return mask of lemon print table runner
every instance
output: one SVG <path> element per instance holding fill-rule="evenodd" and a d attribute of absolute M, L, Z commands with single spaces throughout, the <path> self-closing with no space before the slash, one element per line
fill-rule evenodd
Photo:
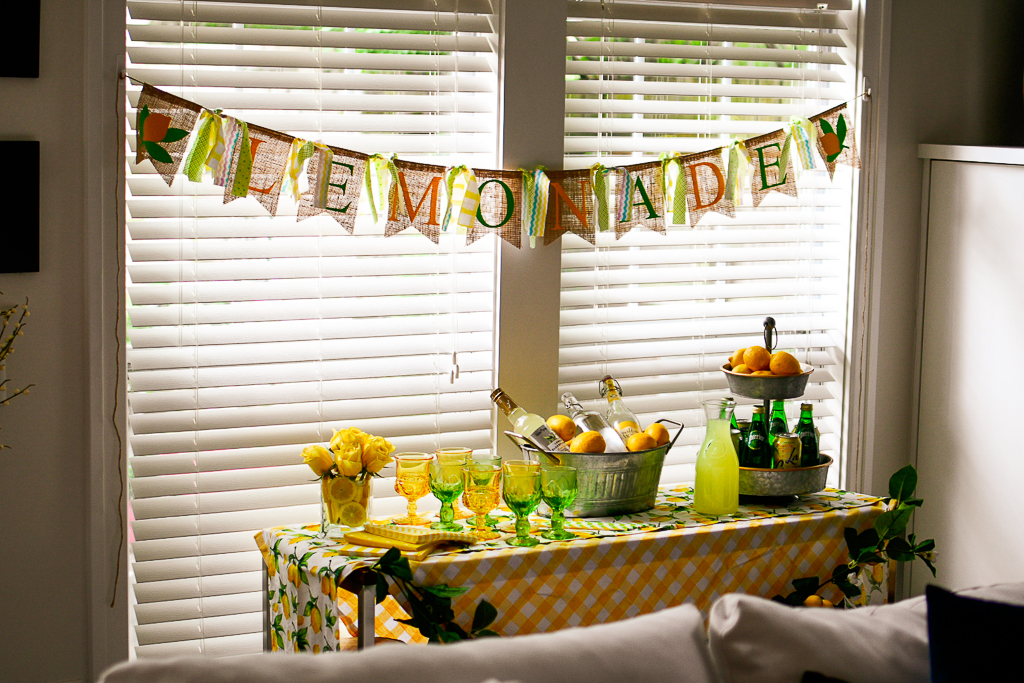
<path fill-rule="evenodd" d="M 567 528 L 577 533 L 577 539 L 563 542 L 544 541 L 534 548 L 515 548 L 505 542 L 515 534 L 504 534 L 501 539 L 412 559 L 416 582 L 425 585 L 444 583 L 471 589 L 453 602 L 454 611 L 470 620 L 476 603 L 484 597 L 498 609 L 497 631 L 507 636 L 550 631 L 617 620 L 689 602 L 705 612 L 716 598 L 730 591 L 769 596 L 785 591 L 793 578 L 825 574 L 846 557 L 843 527 L 866 530 L 883 510 L 877 498 L 831 489 L 803 497 L 788 507 L 741 505 L 737 513 L 726 517 L 705 517 L 692 510 L 693 487 L 684 485 L 660 488 L 655 507 L 649 511 L 617 517 L 568 520 Z M 256 540 L 268 569 L 271 640 L 273 650 L 321 652 L 337 649 L 339 641 L 356 635 L 356 597 L 336 586 L 351 570 L 371 564 L 384 550 L 348 545 L 341 536 L 320 536 L 319 525 L 275 527 L 256 533 Z M 398 602 L 391 598 L 376 606 L 376 634 L 411 642 L 422 642 L 419 632 L 398 622 L 406 616 Z M 546 529 L 547 519 L 531 517 L 533 528 Z M 510 512 L 498 509 L 495 516 L 512 518 Z"/>

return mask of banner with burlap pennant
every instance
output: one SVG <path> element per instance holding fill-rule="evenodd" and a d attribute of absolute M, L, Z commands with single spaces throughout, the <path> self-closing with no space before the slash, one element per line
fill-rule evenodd
<path fill-rule="evenodd" d="M 385 236 L 392 236 L 410 227 L 415 228 L 437 245 L 439 239 L 443 215 L 442 206 L 442 189 L 444 185 L 445 167 L 418 163 L 395 160 L 393 173 L 395 177 L 390 189 L 389 210 L 388 219 L 385 226 Z"/>
<path fill-rule="evenodd" d="M 859 168 L 859 158 L 856 147 L 853 123 L 849 116 L 846 102 L 822 113 L 809 118 L 816 131 L 816 146 L 819 154 L 825 163 L 831 180 L 833 177 L 836 164 L 843 163 L 855 168 Z"/>
<path fill-rule="evenodd" d="M 548 171 L 547 175 L 550 181 L 549 196 L 544 235 L 544 244 L 548 245 L 560 238 L 566 230 L 578 235 L 590 243 L 595 245 L 594 210 L 594 202 L 590 168 L 566 171 Z"/>
<path fill-rule="evenodd" d="M 136 128 L 137 136 L 136 165 L 149 158 L 167 185 L 171 185 L 188 147 L 190 135 L 202 108 L 197 104 L 145 84 L 140 95 L 137 105 Z"/>
<path fill-rule="evenodd" d="M 752 169 L 751 186 L 754 207 L 758 207 L 767 194 L 773 190 L 794 198 L 797 197 L 796 177 L 791 158 L 791 139 L 783 128 L 757 137 L 748 139 L 744 143 Z"/>
<path fill-rule="evenodd" d="M 622 167 L 618 167 L 619 172 L 617 180 L 615 226 L 616 238 L 620 238 L 634 227 L 641 226 L 666 235 L 664 214 L 663 167 L 662 161 L 653 161 L 645 163 Z"/>
<path fill-rule="evenodd" d="M 260 126 L 248 125 L 249 154 L 243 157 L 241 147 L 235 148 L 224 192 L 224 203 L 228 203 L 236 199 L 248 196 L 253 197 L 268 210 L 271 216 L 275 216 L 281 193 L 286 168 L 295 138 Z"/>
<path fill-rule="evenodd" d="M 522 234 L 522 215 L 521 200 L 523 192 L 523 175 L 521 171 L 503 170 L 474 169 L 479 197 L 479 203 L 476 213 L 476 219 L 468 230 L 466 237 L 467 246 L 487 234 L 493 233 L 517 248 L 521 248 Z"/>
<path fill-rule="evenodd" d="M 730 217 L 735 217 L 735 206 L 733 200 L 726 196 L 726 169 L 723 162 L 722 153 L 723 148 L 720 147 L 712 150 L 682 157 L 682 161 L 686 182 L 686 202 L 690 225 L 695 226 L 708 211 L 714 211 Z"/>
<path fill-rule="evenodd" d="M 317 144 L 307 165 L 308 189 L 302 193 L 298 209 L 297 220 L 302 220 L 325 212 L 338 223 L 348 234 L 353 234 L 368 156 L 354 151 Z"/>

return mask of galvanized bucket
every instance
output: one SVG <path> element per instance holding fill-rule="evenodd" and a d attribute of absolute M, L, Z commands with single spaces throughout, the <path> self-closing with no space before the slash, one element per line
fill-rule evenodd
<path fill-rule="evenodd" d="M 739 494 L 744 495 L 766 497 L 774 497 L 797 496 L 821 491 L 825 486 L 828 470 L 833 461 L 831 457 L 822 453 L 823 462 L 815 466 L 786 469 L 766 469 L 741 467 L 739 478 Z"/>
<path fill-rule="evenodd" d="M 663 419 L 656 422 L 678 425 L 679 429 L 671 440 L 662 446 L 644 451 L 617 453 L 557 453 L 562 465 L 576 467 L 579 492 L 574 503 L 564 511 L 567 517 L 598 517 L 628 514 L 651 509 L 655 504 L 657 491 L 666 454 L 671 449 L 684 426 L 671 420 Z M 517 434 L 505 432 L 520 447 L 528 460 L 535 462 L 545 462 L 538 450 L 530 445 Z M 542 502 L 538 512 L 548 517 L 551 511 Z"/>

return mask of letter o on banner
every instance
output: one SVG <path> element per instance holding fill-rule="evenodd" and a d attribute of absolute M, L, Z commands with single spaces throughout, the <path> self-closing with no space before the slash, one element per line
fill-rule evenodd
<path fill-rule="evenodd" d="M 477 220 L 484 226 L 488 228 L 500 228 L 510 221 L 515 212 L 516 208 L 514 194 L 509 186 L 504 182 L 495 178 L 491 178 L 480 184 L 478 192 L 481 198 L 481 204 L 477 209 Z M 488 223 L 483 216 L 481 209 L 484 189 L 493 182 L 500 185 L 505 195 L 505 206 L 506 210 L 504 218 L 499 222 L 495 224 Z"/>

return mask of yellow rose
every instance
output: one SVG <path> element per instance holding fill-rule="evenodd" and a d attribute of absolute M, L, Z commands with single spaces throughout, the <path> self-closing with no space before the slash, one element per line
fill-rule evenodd
<path fill-rule="evenodd" d="M 362 462 L 366 470 L 373 474 L 377 473 L 392 461 L 390 454 L 395 448 L 391 443 L 382 437 L 376 436 L 371 436 L 363 448 Z"/>
<path fill-rule="evenodd" d="M 354 427 L 338 431 L 335 431 L 330 442 L 330 449 L 334 451 L 338 451 L 342 445 L 350 445 L 355 444 L 363 447 L 371 436 Z"/>
<path fill-rule="evenodd" d="M 360 473 L 363 469 L 362 458 L 362 447 L 358 444 L 343 444 L 338 448 L 333 450 L 334 454 L 334 460 L 341 475 L 349 477 L 354 477 Z"/>
<path fill-rule="evenodd" d="M 329 471 L 334 464 L 334 460 L 330 451 L 322 446 L 318 445 L 310 445 L 303 450 L 302 455 L 304 461 L 318 477 L 322 477 L 325 473 Z"/>

